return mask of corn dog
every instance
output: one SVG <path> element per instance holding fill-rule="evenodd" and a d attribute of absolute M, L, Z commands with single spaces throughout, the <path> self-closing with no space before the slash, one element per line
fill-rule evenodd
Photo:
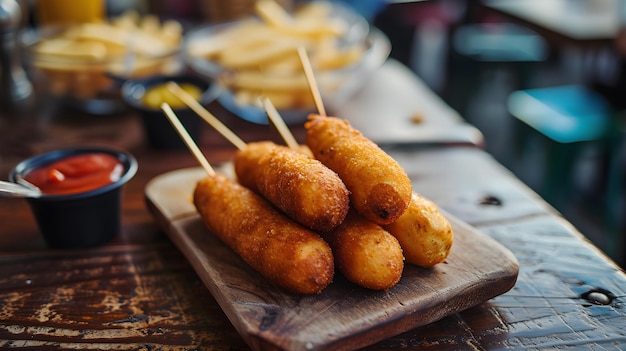
<path fill-rule="evenodd" d="M 343 221 L 349 209 L 349 192 L 340 177 L 334 172 L 315 159 L 283 146 L 266 142 L 248 143 L 246 148 L 239 150 L 234 159 L 235 171 L 241 184 L 262 195 L 283 212 L 300 224 L 315 231 L 325 232 L 331 230 Z"/>
<path fill-rule="evenodd" d="M 197 184 L 193 196 L 194 203 L 206 227 L 239 255 L 249 265 L 274 284 L 290 292 L 298 294 L 313 294 L 321 292 L 332 281 L 334 273 L 334 259 L 330 247 L 319 235 L 297 224 L 276 210 L 260 196 L 223 175 L 217 174 L 200 180 Z"/>
<path fill-rule="evenodd" d="M 258 189 L 256 185 L 256 172 L 258 169 L 258 160 L 268 153 L 274 148 L 276 144 L 270 141 L 260 141 L 258 142 L 254 142 L 248 143 L 244 149 L 238 150 L 234 157 L 233 162 L 236 176 L 239 183 L 258 193 Z"/>
<path fill-rule="evenodd" d="M 386 290 L 397 284 L 401 277 L 404 266 L 402 249 L 397 239 L 380 226 L 365 219 L 354 211 L 350 211 L 345 220 L 333 231 L 321 235 L 328 242 L 332 249 L 335 259 L 336 268 L 350 281 L 362 287 L 377 290 Z"/>
<path fill-rule="evenodd" d="M 442 262 L 446 259 L 450 252 L 453 241 L 453 231 L 449 222 L 434 203 L 428 199 L 416 193 L 413 193 L 411 204 L 405 213 L 396 221 L 388 225 L 382 227 L 397 238 L 402 248 L 406 261 L 410 263 L 423 267 L 431 267 Z"/>
<path fill-rule="evenodd" d="M 258 192 L 256 189 L 255 171 L 258 167 L 257 163 L 260 158 L 270 152 L 277 144 L 270 141 L 259 141 L 246 144 L 245 150 L 240 150 L 236 155 L 234 161 L 237 176 L 239 183 Z M 314 158 L 309 148 L 305 145 L 301 145 L 296 151 L 310 158 Z"/>
<path fill-rule="evenodd" d="M 347 121 L 333 117 L 328 117 L 312 114 L 304 125 L 307 130 L 306 142 L 316 158 L 338 174 L 350 192 L 352 206 L 364 217 L 375 223 L 384 225 L 393 222 L 401 216 L 408 207 L 411 199 L 412 189 L 411 182 L 403 168 L 392 158 L 373 142 L 351 127 Z"/>

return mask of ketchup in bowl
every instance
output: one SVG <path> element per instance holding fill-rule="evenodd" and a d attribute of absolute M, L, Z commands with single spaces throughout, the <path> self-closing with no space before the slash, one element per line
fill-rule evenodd
<path fill-rule="evenodd" d="M 103 244 L 111 240 L 121 231 L 122 195 L 123 186 L 134 176 L 138 168 L 137 160 L 129 152 L 101 147 L 74 147 L 69 149 L 54 150 L 31 157 L 20 162 L 9 172 L 9 180 L 17 184 L 22 178 L 40 188 L 42 196 L 27 199 L 44 240 L 49 247 L 69 249 L 91 247 Z"/>
<path fill-rule="evenodd" d="M 36 186 L 45 194 L 58 195 L 84 192 L 99 188 L 118 181 L 121 177 L 124 171 L 124 166 L 117 158 L 110 154 L 106 153 L 87 153 L 66 157 L 31 171 L 24 176 L 24 179 Z"/>

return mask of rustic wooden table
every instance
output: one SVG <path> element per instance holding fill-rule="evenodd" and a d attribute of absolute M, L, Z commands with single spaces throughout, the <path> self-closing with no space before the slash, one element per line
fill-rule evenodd
<path fill-rule="evenodd" d="M 145 205 L 144 188 L 156 175 L 198 164 L 188 151 L 157 151 L 146 146 L 139 117 L 131 112 L 102 118 L 63 111 L 51 118 L 44 118 L 38 113 L 2 113 L 0 123 L 0 174 L 5 174 L 22 158 L 51 149 L 76 145 L 102 145 L 128 149 L 139 161 L 139 173 L 126 185 L 123 203 L 123 229 L 113 242 L 100 247 L 82 250 L 51 250 L 44 245 L 25 200 L 0 199 L 0 348 L 33 349 L 196 350 L 245 350 L 249 349 L 186 259 L 157 225 Z M 370 350 L 389 349 L 485 350 L 492 349 L 622 349 L 626 347 L 626 275 L 540 198 L 479 147 L 476 133 L 454 117 L 424 111 L 450 111 L 414 78 L 409 78 L 413 88 L 403 90 L 422 102 L 424 128 L 433 128 L 439 124 L 456 136 L 440 132 L 441 141 L 391 143 L 392 138 L 382 138 L 385 149 L 406 168 L 418 192 L 432 199 L 442 208 L 498 241 L 514 253 L 520 264 L 519 280 L 510 291 L 472 308 L 379 342 L 366 348 Z M 266 126 L 253 125 L 230 116 L 215 103 L 208 107 L 246 141 L 269 139 L 279 141 L 278 135 Z M 207 126 L 198 141 L 211 163 L 218 164 L 229 161 L 235 149 Z M 395 84 L 384 79 L 389 70 L 403 70 L 392 64 L 375 81 L 392 89 Z M 303 141 L 303 127 L 295 125 L 293 129 L 298 140 Z M 365 114 L 357 124 L 366 126 Z M 403 116 L 410 119 L 413 110 Z"/>

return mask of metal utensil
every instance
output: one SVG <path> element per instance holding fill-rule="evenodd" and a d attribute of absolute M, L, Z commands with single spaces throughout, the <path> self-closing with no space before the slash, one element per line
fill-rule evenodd
<path fill-rule="evenodd" d="M 0 181 L 0 197 L 19 198 L 33 198 L 40 197 L 42 194 L 38 187 L 32 186 L 27 186 L 15 183 L 4 181 Z"/>

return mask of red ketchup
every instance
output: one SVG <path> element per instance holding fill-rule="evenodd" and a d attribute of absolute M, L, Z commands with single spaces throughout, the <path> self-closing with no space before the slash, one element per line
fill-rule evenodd
<path fill-rule="evenodd" d="M 36 169 L 26 174 L 24 178 L 29 182 L 35 185 L 45 194 L 70 194 L 84 192 L 105 186 L 119 180 L 123 173 L 123 164 L 116 158 L 110 154 L 102 153 L 89 153 L 67 157 Z"/>

